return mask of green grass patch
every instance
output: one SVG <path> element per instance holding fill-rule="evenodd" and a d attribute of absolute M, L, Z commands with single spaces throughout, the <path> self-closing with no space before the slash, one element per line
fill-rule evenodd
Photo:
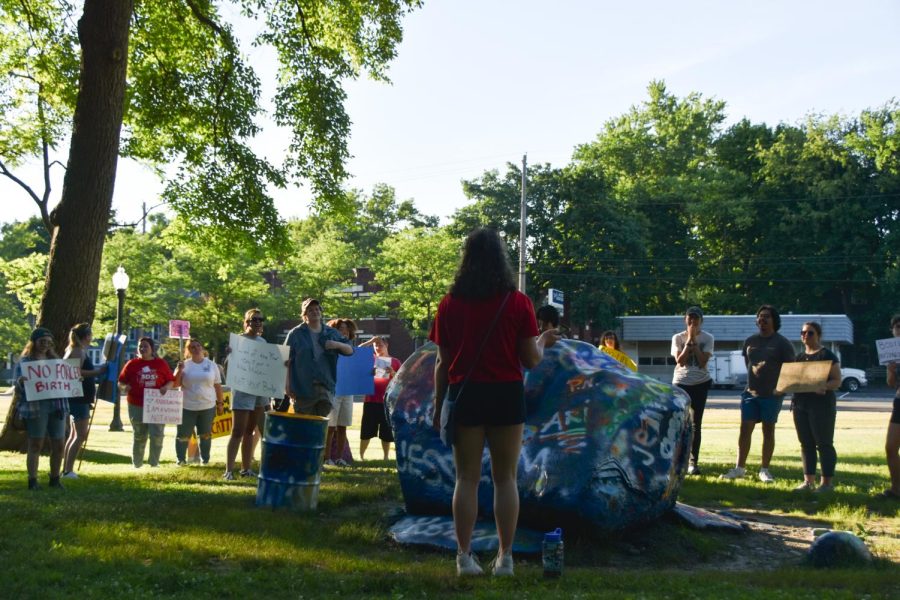
<path fill-rule="evenodd" d="M 399 546 L 388 540 L 387 529 L 403 504 L 395 470 L 391 461 L 369 461 L 347 469 L 328 469 L 323 478 L 318 509 L 304 514 L 255 508 L 255 480 L 222 481 L 225 440 L 215 440 L 211 466 L 182 468 L 174 466 L 174 436 L 168 432 L 161 468 L 133 470 L 129 464 L 131 433 L 110 433 L 96 424 L 79 480 L 66 481 L 66 490 L 26 491 L 24 455 L 0 452 L 0 562 L 3 566 L 3 598 L 103 598 L 153 595 L 176 598 L 261 597 L 339 597 L 428 598 L 434 597 L 517 598 L 580 597 L 605 598 L 900 598 L 900 507 L 872 497 L 887 481 L 881 449 L 886 414 L 841 413 L 839 420 L 837 489 L 826 497 L 791 491 L 800 478 L 799 448 L 789 422 L 779 424 L 773 473 L 779 480 L 767 486 L 752 478 L 730 483 L 716 478 L 732 465 L 737 435 L 737 411 L 709 410 L 701 460 L 705 475 L 685 481 L 679 500 L 696 506 L 733 511 L 762 522 L 789 526 L 807 536 L 813 527 L 848 529 L 864 536 L 879 560 L 870 568 L 816 571 L 803 566 L 801 551 L 809 542 L 762 534 L 707 533 L 690 529 L 669 518 L 626 532 L 603 536 L 566 534 L 566 573 L 557 581 L 543 580 L 538 558 L 517 556 L 517 576 L 511 580 L 457 580 L 451 553 Z M 41 457 L 41 480 L 46 481 L 47 457 Z M 758 456 L 760 439 L 756 439 L 750 465 Z"/>

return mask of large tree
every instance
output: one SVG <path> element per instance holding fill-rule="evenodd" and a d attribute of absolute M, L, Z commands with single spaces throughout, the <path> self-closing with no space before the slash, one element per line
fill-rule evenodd
<path fill-rule="evenodd" d="M 130 156 L 156 166 L 167 179 L 165 198 L 173 209 L 197 226 L 195 239 L 246 251 L 286 242 L 286 233 L 269 194 L 269 188 L 307 180 L 319 206 L 340 204 L 350 120 L 344 110 L 344 82 L 365 72 L 381 80 L 401 38 L 401 16 L 421 3 L 417 0 L 314 0 L 280 1 L 242 0 L 233 4 L 203 0 L 85 0 L 81 9 L 66 0 L 0 0 L 0 173 L 15 182 L 36 202 L 52 238 L 46 284 L 38 320 L 60 338 L 71 323 L 93 319 L 118 157 Z M 283 163 L 275 164 L 251 150 L 250 141 L 258 133 L 261 110 L 260 80 L 242 52 L 232 25 L 223 17 L 225 6 L 237 7 L 258 33 L 251 42 L 273 47 L 280 63 L 273 120 L 293 132 Z M 62 193 L 54 209 L 49 172 L 59 162 L 52 154 L 65 138 L 71 132 Z M 35 157 L 42 162 L 45 177 L 38 191 L 16 174 L 16 168 Z"/>

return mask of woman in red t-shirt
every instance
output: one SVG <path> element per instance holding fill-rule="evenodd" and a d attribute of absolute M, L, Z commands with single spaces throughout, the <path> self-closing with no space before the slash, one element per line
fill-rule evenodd
<path fill-rule="evenodd" d="M 469 546 L 477 514 L 477 493 L 481 472 L 484 443 L 488 443 L 494 489 L 494 509 L 500 549 L 493 565 L 493 575 L 513 575 L 512 547 L 519 511 L 517 469 L 522 441 L 525 410 L 522 366 L 532 368 L 542 360 L 543 348 L 556 342 L 560 337 L 554 328 L 539 335 L 532 302 L 516 289 L 513 271 L 508 261 L 506 247 L 494 229 L 479 228 L 473 231 L 466 240 L 460 265 L 449 293 L 441 300 L 429 337 L 438 347 L 434 376 L 435 390 L 434 427 L 440 431 L 440 417 L 445 393 L 455 400 L 453 450 L 456 472 L 453 511 L 458 546 L 456 571 L 460 575 L 477 575 L 483 572 Z"/>
<path fill-rule="evenodd" d="M 129 417 L 133 430 L 133 467 L 138 468 L 142 467 L 145 450 L 149 433 L 150 447 L 148 462 L 151 467 L 157 467 L 163 447 L 165 424 L 143 424 L 144 389 L 159 389 L 164 394 L 174 386 L 174 377 L 169 365 L 155 354 L 154 341 L 148 337 L 142 337 L 138 344 L 138 357 L 127 362 L 119 377 L 119 381 L 127 395 Z"/>

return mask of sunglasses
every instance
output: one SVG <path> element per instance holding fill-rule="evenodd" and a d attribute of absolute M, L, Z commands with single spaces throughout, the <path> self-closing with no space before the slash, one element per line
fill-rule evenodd
<path fill-rule="evenodd" d="M 815 330 L 801 330 L 800 334 L 802 338 L 803 337 L 804 337 L 811 334 L 815 334 L 816 333 Z"/>
<path fill-rule="evenodd" d="M 266 321 L 266 317 L 254 317 L 250 319 L 249 318 L 249 322 L 254 323 L 262 323 Z"/>

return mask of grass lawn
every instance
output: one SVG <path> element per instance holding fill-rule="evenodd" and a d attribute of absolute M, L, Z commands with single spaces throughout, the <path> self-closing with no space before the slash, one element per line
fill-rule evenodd
<path fill-rule="evenodd" d="M 174 465 L 174 428 L 168 428 L 162 467 L 136 470 L 130 466 L 131 433 L 107 433 L 112 410 L 101 401 L 79 480 L 67 480 L 63 491 L 46 488 L 47 457 L 41 457 L 41 491 L 27 491 L 24 455 L 0 451 L 0 598 L 215 597 L 449 597 L 462 595 L 487 598 L 610 597 L 883 598 L 900 598 L 900 504 L 874 499 L 871 494 L 885 485 L 887 474 L 882 450 L 888 414 L 865 412 L 839 412 L 836 439 L 839 459 L 836 491 L 827 498 L 790 492 L 800 478 L 799 448 L 788 412 L 781 414 L 773 472 L 778 482 L 766 486 L 752 478 L 733 483 L 716 479 L 733 464 L 737 433 L 738 410 L 713 408 L 706 412 L 701 461 L 705 475 L 685 481 L 679 500 L 709 509 L 726 509 L 750 519 L 753 531 L 743 534 L 698 532 L 667 518 L 638 530 L 600 538 L 566 537 L 566 572 L 560 580 L 544 581 L 538 558 L 518 556 L 514 580 L 457 580 L 451 554 L 396 546 L 385 532 L 403 504 L 393 462 L 371 460 L 346 469 L 326 469 L 316 512 L 304 514 L 256 509 L 254 480 L 223 481 L 225 439 L 214 440 L 211 466 L 179 468 Z M 812 527 L 848 529 L 863 534 L 877 559 L 873 567 L 816 571 L 802 565 L 802 553 L 812 539 Z M 748 467 L 757 466 L 762 436 L 757 432 Z M 351 447 L 358 458 L 358 422 L 351 430 Z M 369 458 L 382 456 L 377 439 L 367 453 Z M 0 397 L 0 416 L 5 415 L 9 397 Z"/>

